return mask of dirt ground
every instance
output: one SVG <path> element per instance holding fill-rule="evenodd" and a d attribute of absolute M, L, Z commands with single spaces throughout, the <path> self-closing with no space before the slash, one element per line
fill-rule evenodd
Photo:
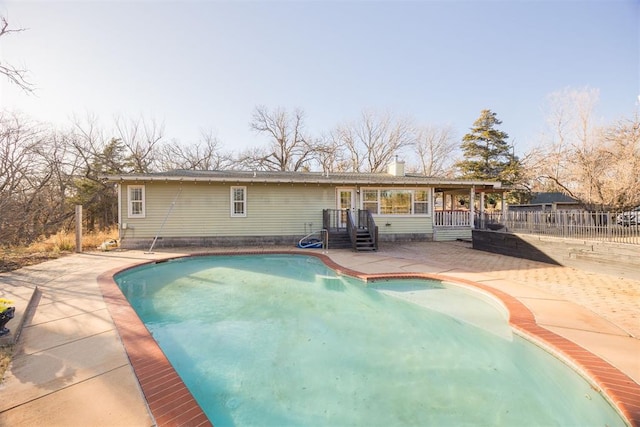
<path fill-rule="evenodd" d="M 35 253 L 29 253 L 0 250 L 0 273 L 16 270 L 28 266 L 33 265 L 50 260 L 58 258 L 66 253 L 57 252 Z"/>

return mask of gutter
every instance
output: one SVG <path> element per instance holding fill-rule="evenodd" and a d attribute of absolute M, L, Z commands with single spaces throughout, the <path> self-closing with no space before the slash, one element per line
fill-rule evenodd
<path fill-rule="evenodd" d="M 295 184 L 337 184 L 344 185 L 348 184 L 359 185 L 402 185 L 441 186 L 445 185 L 456 186 L 481 186 L 499 189 L 503 187 L 500 182 L 486 181 L 469 181 L 447 180 L 421 179 L 402 177 L 393 177 L 378 179 L 355 179 L 345 178 L 341 179 L 334 176 L 328 178 L 323 175 L 321 180 L 317 178 L 303 179 L 276 178 L 244 176 L 242 177 L 205 177 L 167 176 L 145 175 L 138 174 L 134 175 L 108 175 L 100 177 L 105 181 L 117 183 L 128 182 L 182 182 L 227 183 L 254 183 Z"/>

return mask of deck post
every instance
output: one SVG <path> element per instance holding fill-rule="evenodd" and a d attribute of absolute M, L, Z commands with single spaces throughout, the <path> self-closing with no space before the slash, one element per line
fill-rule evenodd
<path fill-rule="evenodd" d="M 75 208 L 75 244 L 76 248 L 75 253 L 82 253 L 82 205 L 76 205 Z"/>

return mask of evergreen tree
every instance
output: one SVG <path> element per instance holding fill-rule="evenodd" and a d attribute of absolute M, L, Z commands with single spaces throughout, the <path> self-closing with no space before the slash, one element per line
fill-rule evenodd
<path fill-rule="evenodd" d="M 491 110 L 482 110 L 480 116 L 474 123 L 470 133 L 464 135 L 461 146 L 464 159 L 456 163 L 463 178 L 474 179 L 485 179 L 498 180 L 506 184 L 512 184 L 518 181 L 522 174 L 522 166 L 520 161 L 513 153 L 513 147 L 507 142 L 508 134 L 496 128 L 501 122 Z"/>
<path fill-rule="evenodd" d="M 76 194 L 68 199 L 71 203 L 83 205 L 83 213 L 85 224 L 88 230 L 103 229 L 117 222 L 117 196 L 112 185 L 104 182 L 100 179 L 100 175 L 123 173 L 127 172 L 125 166 L 124 146 L 121 140 L 114 138 L 103 148 L 103 151 L 93 156 L 87 165 L 83 176 L 75 180 Z"/>

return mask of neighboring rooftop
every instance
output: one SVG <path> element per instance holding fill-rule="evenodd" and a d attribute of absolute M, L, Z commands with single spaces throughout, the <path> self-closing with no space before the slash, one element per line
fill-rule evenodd
<path fill-rule="evenodd" d="M 533 193 L 533 197 L 530 204 L 541 204 L 564 203 L 579 203 L 579 201 L 573 198 L 566 194 L 559 192 L 541 192 L 539 193 Z"/>

